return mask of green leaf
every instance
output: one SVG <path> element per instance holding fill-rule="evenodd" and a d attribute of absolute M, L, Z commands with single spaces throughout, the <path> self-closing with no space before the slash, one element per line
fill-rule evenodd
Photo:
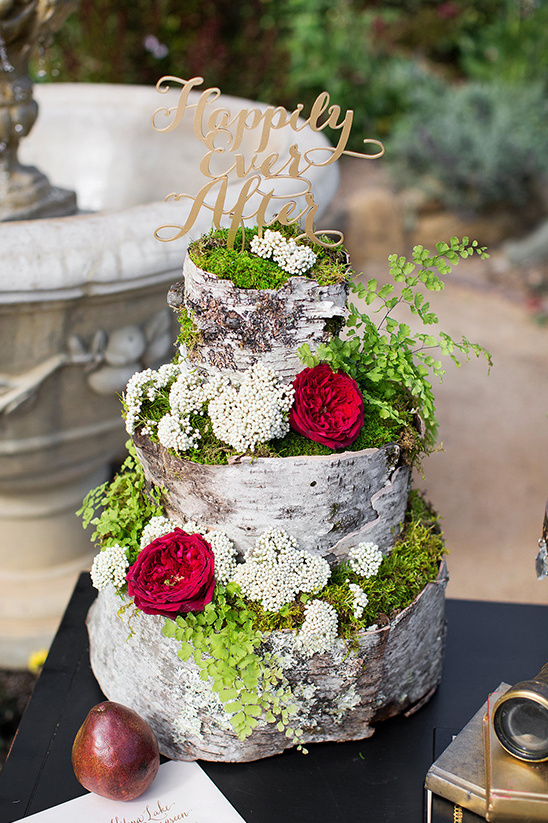
<path fill-rule="evenodd" d="M 383 299 L 383 300 L 387 298 L 390 294 L 392 294 L 394 290 L 394 286 L 392 284 L 388 283 L 383 286 L 378 293 L 379 298 Z"/>
<path fill-rule="evenodd" d="M 237 712 L 242 713 L 243 709 L 242 703 L 236 700 L 228 703 L 224 706 L 225 711 L 237 713 Z"/>
<path fill-rule="evenodd" d="M 162 628 L 162 634 L 166 637 L 173 638 L 175 634 L 176 630 L 176 625 L 173 621 L 166 618 L 165 622 Z"/>

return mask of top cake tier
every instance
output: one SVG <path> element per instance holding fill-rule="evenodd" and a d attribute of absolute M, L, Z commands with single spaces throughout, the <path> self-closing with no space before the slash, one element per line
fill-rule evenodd
<path fill-rule="evenodd" d="M 168 305 L 177 310 L 187 309 L 198 331 L 196 346 L 189 356 L 203 370 L 209 373 L 226 371 L 243 372 L 259 360 L 266 366 L 278 372 L 284 380 L 291 381 L 303 367 L 298 355 L 298 348 L 307 342 L 313 352 L 320 343 L 328 341 L 340 328 L 346 315 L 347 282 L 320 286 L 315 280 L 302 276 L 294 276 L 278 289 L 239 288 L 230 281 L 198 268 L 187 253 L 183 269 L 183 281 L 171 287 L 168 296 Z"/>

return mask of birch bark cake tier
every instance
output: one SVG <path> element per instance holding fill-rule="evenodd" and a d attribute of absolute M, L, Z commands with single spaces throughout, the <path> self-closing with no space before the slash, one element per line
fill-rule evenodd
<path fill-rule="evenodd" d="M 85 524 L 92 519 L 101 548 L 93 564 L 92 579 L 100 593 L 88 616 L 92 668 L 107 697 L 137 710 L 156 731 L 162 752 L 174 758 L 249 761 L 312 742 L 368 738 L 380 720 L 424 703 L 440 681 L 445 631 L 443 542 L 434 511 L 409 485 L 413 457 L 430 447 L 435 430 L 431 391 L 425 375 L 434 358 L 420 353 L 434 338 L 413 336 L 408 326 L 391 320 L 392 309 L 403 300 L 429 324 L 433 317 L 415 287 L 438 288 L 438 272 L 448 270 L 445 257 L 429 258 L 413 285 L 409 273 L 418 266 L 398 259 L 394 281 L 405 281 L 401 300 L 372 280 L 355 288 L 366 309 L 346 303 L 349 281 L 346 258 L 293 239 L 296 231 L 282 229 L 262 238 L 256 230 L 242 244 L 245 266 L 260 273 L 242 286 L 240 273 L 207 271 L 192 246 L 184 268 L 184 281 L 171 288 L 168 301 L 179 314 L 182 327 L 174 362 L 133 376 L 124 395 L 126 426 L 132 437 L 130 456 L 112 483 L 90 493 L 82 506 Z M 264 270 L 264 261 L 281 244 L 286 250 Z M 444 347 L 467 348 L 443 336 Z M 373 323 L 371 304 L 381 308 L 377 324 Z"/>
<path fill-rule="evenodd" d="M 377 723 L 419 704 L 432 694 L 440 680 L 445 635 L 444 598 L 446 575 L 443 566 L 436 581 L 429 584 L 407 608 L 385 626 L 364 632 L 357 639 L 357 646 L 349 657 L 346 642 L 340 639 L 326 652 L 308 656 L 293 647 L 283 632 L 273 632 L 263 643 L 264 652 L 277 654 L 293 696 L 294 718 L 303 731 L 298 741 L 301 745 L 316 742 L 353 740 L 371 737 Z M 133 616 L 127 609 L 119 619 L 115 617 L 121 606 L 120 598 L 111 590 L 101 592 L 90 613 L 91 655 L 93 670 L 109 699 L 130 706 L 150 723 L 158 738 L 161 752 L 172 759 L 189 760 L 199 759 L 232 762 L 251 761 L 279 753 L 296 744 L 276 724 L 260 721 L 251 734 L 243 740 L 239 738 L 217 695 L 208 683 L 201 680 L 199 668 L 192 659 L 184 663 L 177 655 L 175 642 L 162 634 L 163 618 L 140 612 Z"/>

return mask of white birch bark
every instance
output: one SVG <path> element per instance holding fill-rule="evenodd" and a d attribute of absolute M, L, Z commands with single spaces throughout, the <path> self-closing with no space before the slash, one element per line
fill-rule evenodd
<path fill-rule="evenodd" d="M 328 341 L 332 334 L 329 321 L 345 318 L 348 287 L 346 282 L 322 287 L 316 281 L 300 276 L 291 277 L 280 289 L 245 289 L 236 287 L 232 282 L 198 268 L 187 254 L 183 269 L 183 283 L 172 286 L 168 298 L 169 304 L 176 309 L 185 306 L 190 313 L 200 333 L 200 337 L 195 354 L 197 364 L 205 371 L 245 371 L 260 359 L 264 365 L 275 370 L 287 381 L 291 381 L 304 367 L 297 354 L 298 347 L 307 342 L 313 352 L 320 343 Z"/>
<path fill-rule="evenodd" d="M 291 686 L 298 711 L 296 718 L 304 731 L 302 743 L 355 740 L 372 736 L 377 722 L 404 711 L 411 711 L 426 701 L 440 681 L 445 635 L 444 598 L 446 575 L 443 563 L 437 581 L 427 585 L 410 606 L 384 627 L 361 634 L 358 653 L 349 653 L 340 639 L 332 651 L 307 658 L 295 651 L 288 653 L 287 633 L 274 632 L 263 648 L 285 651 L 284 672 Z M 131 707 L 149 722 L 158 737 L 161 752 L 171 758 L 183 760 L 251 761 L 279 753 L 294 744 L 272 724 L 261 723 L 245 741 L 238 740 L 225 713 L 208 684 L 200 680 L 195 663 L 191 660 L 185 663 L 177 657 L 178 642 L 160 634 L 164 619 L 133 610 L 130 606 L 119 614 L 122 603 L 112 588 L 100 593 L 88 616 L 92 669 L 106 697 Z"/>
<path fill-rule="evenodd" d="M 374 542 L 386 554 L 393 546 L 405 514 L 408 494 L 410 470 L 399 465 L 400 449 L 395 443 L 380 448 L 320 456 L 307 456 L 276 458 L 242 458 L 241 462 L 230 465 L 202 465 L 174 457 L 162 445 L 153 443 L 148 437 L 135 434 L 134 440 L 147 480 L 156 486 L 163 486 L 167 492 L 165 507 L 169 516 L 178 520 L 193 520 L 209 528 L 224 531 L 234 543 L 240 554 L 253 546 L 258 536 L 269 527 L 282 528 L 297 539 L 300 548 L 325 557 L 331 562 L 345 558 L 350 548 L 363 541 Z"/>

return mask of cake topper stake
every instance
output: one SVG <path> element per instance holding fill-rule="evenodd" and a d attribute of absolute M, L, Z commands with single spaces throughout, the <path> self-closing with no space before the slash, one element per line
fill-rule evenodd
<path fill-rule="evenodd" d="M 176 106 L 157 108 L 152 117 L 152 127 L 159 132 L 168 132 L 178 127 L 187 112 L 192 111 L 194 135 L 207 149 L 200 163 L 200 171 L 208 180 L 196 195 L 172 192 L 164 200 L 190 200 L 192 204 L 184 226 L 164 225 L 155 230 L 155 237 L 162 242 L 176 240 L 191 230 L 202 208 L 211 210 L 215 228 L 220 229 L 224 215 L 230 217 L 227 245 L 232 249 L 238 228 L 244 229 L 244 222 L 255 217 L 260 238 L 264 227 L 276 221 L 288 226 L 303 221 L 305 230 L 297 239 L 307 237 L 311 242 L 333 248 L 342 244 L 344 235 L 338 230 L 322 230 L 319 234 L 314 228 L 314 219 L 318 206 L 314 199 L 311 182 L 304 176 L 310 168 L 328 166 L 344 155 L 374 160 L 384 154 L 384 145 L 379 141 L 369 137 L 362 142 L 377 147 L 373 154 L 359 153 L 347 149 L 353 118 L 353 110 L 347 110 L 343 117 L 339 105 L 331 105 L 328 91 L 321 92 L 313 102 L 309 117 L 303 121 L 301 114 L 304 107 L 300 102 L 291 114 L 282 106 L 242 108 L 233 116 L 229 108 L 219 107 L 211 110 L 211 106 L 221 95 L 220 88 L 214 87 L 203 90 L 195 102 L 190 102 L 190 92 L 205 81 L 200 76 L 187 80 L 166 74 L 155 86 L 161 94 L 167 93 L 173 84 L 180 84 L 181 90 Z M 267 152 L 272 132 L 288 128 L 296 134 L 308 127 L 317 133 L 328 127 L 339 132 L 337 144 L 311 148 L 301 153 L 297 143 L 289 145 L 288 156 L 281 158 L 279 152 Z M 297 188 L 289 193 L 275 194 L 275 188 L 262 187 L 266 181 L 294 180 Z M 228 181 L 231 174 L 243 181 L 235 204 L 227 205 Z M 240 150 L 246 134 L 253 149 L 252 157 L 247 159 Z M 269 220 L 267 210 L 277 200 L 285 201 L 275 216 Z M 227 167 L 216 175 L 211 168 L 212 163 L 226 159 Z M 213 205 L 205 200 L 210 193 L 216 198 Z M 296 199 L 304 197 L 306 206 L 300 208 Z M 327 153 L 327 158 L 318 160 L 318 153 Z M 334 236 L 334 242 L 326 241 L 325 236 Z M 162 126 L 162 117 L 169 122 Z"/>

